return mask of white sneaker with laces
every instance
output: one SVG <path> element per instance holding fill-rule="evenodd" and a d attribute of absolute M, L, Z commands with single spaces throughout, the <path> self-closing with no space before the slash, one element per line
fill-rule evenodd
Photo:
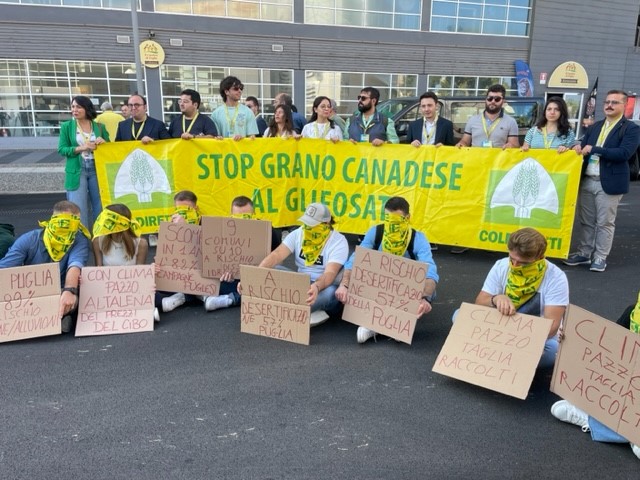
<path fill-rule="evenodd" d="M 357 341 L 360 345 L 366 342 L 371 338 L 375 338 L 376 333 L 373 331 L 364 327 L 360 326 L 357 330 Z"/>
<path fill-rule="evenodd" d="M 153 316 L 154 322 L 160 322 L 160 316 L 158 308 L 156 308 L 155 307 Z"/>
<path fill-rule="evenodd" d="M 635 445 L 635 444 L 632 443 L 630 444 L 633 452 L 636 456 L 636 457 L 640 459 L 640 446 Z"/>
<path fill-rule="evenodd" d="M 551 411 L 552 415 L 561 421 L 569 423 L 582 427 L 583 431 L 587 432 L 589 428 L 588 425 L 588 414 L 576 407 L 566 400 L 562 400 L 552 404 Z"/>
<path fill-rule="evenodd" d="M 162 298 L 162 308 L 163 312 L 169 312 L 174 310 L 178 307 L 184 304 L 186 301 L 185 295 L 182 293 L 176 293 L 168 297 Z"/>
<path fill-rule="evenodd" d="M 325 322 L 329 319 L 329 315 L 324 311 L 322 310 L 318 310 L 310 313 L 310 327 L 314 327 L 319 325 Z"/>
<path fill-rule="evenodd" d="M 228 295 L 224 295 L 220 296 L 209 296 L 205 298 L 204 302 L 204 306 L 206 311 L 211 311 L 223 308 L 226 308 L 232 305 L 233 301 Z"/>

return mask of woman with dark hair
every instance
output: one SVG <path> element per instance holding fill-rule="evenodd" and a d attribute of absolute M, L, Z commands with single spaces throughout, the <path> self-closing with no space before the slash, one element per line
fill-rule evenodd
<path fill-rule="evenodd" d="M 300 136 L 295 131 L 293 126 L 292 113 L 291 109 L 286 105 L 280 104 L 275 107 L 274 115 L 270 122 L 269 127 L 264 133 L 264 137 L 296 138 Z"/>
<path fill-rule="evenodd" d="M 334 121 L 329 118 L 332 114 L 331 100 L 325 96 L 318 96 L 313 103 L 313 112 L 309 122 L 303 127 L 302 134 L 302 138 L 317 138 L 330 140 L 334 142 L 343 140 L 342 130 L 335 125 Z"/>
<path fill-rule="evenodd" d="M 94 152 L 99 145 L 109 140 L 109 136 L 105 126 L 94 121 L 97 115 L 94 105 L 87 96 L 77 96 L 72 99 L 71 112 L 73 118 L 61 125 L 58 149 L 58 153 L 66 158 L 65 173 L 65 188 L 67 192 L 67 199 L 81 207 L 81 221 L 88 229 L 92 229 L 92 224 L 102 210 L 95 166 Z"/>
<path fill-rule="evenodd" d="M 575 134 L 571 128 L 568 118 L 569 118 L 568 109 L 564 100 L 559 97 L 552 97 L 547 100 L 544 109 L 544 115 L 538 122 L 536 126 L 531 128 L 527 133 L 521 150 L 526 152 L 529 148 L 544 149 L 557 149 L 558 153 L 562 153 L 572 148 L 576 143 Z"/>

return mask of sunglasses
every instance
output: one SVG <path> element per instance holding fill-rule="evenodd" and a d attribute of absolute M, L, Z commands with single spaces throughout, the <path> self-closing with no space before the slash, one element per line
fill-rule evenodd
<path fill-rule="evenodd" d="M 357 100 L 366 100 L 370 98 L 371 97 L 359 95 L 358 97 L 357 95 Z"/>
<path fill-rule="evenodd" d="M 232 90 L 236 90 L 243 91 L 244 87 L 245 86 L 234 86 L 230 89 Z"/>
<path fill-rule="evenodd" d="M 487 102 L 495 102 L 497 103 L 502 101 L 504 97 L 500 96 L 488 96 L 486 99 Z"/>

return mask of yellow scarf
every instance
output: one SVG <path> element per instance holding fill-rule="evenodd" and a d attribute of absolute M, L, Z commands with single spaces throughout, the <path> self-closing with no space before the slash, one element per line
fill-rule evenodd
<path fill-rule="evenodd" d="M 640 292 L 638 298 L 638 302 L 633 310 L 630 315 L 630 331 L 640 334 Z"/>
<path fill-rule="evenodd" d="M 239 214 L 231 214 L 231 218 L 242 219 L 256 219 L 255 214 L 245 213 L 241 213 Z"/>
<path fill-rule="evenodd" d="M 322 223 L 313 227 L 305 225 L 302 226 L 303 230 L 302 251 L 303 256 L 305 259 L 305 265 L 308 266 L 315 264 L 331 232 L 331 226 L 326 223 Z"/>
<path fill-rule="evenodd" d="M 505 293 L 511 300 L 516 308 L 525 303 L 538 291 L 544 277 L 547 267 L 546 260 L 544 258 L 525 266 L 514 267 L 510 260 Z"/>
<path fill-rule="evenodd" d="M 188 224 L 198 225 L 200 224 L 201 216 L 198 210 L 188 206 L 178 206 L 174 212 L 178 214 L 183 217 Z"/>
<path fill-rule="evenodd" d="M 407 248 L 410 241 L 411 229 L 408 218 L 397 214 L 385 213 L 384 228 L 382 240 L 382 250 L 385 252 L 400 256 L 403 256 Z"/>
<path fill-rule="evenodd" d="M 108 209 L 104 209 L 97 218 L 93 227 L 93 236 L 96 237 L 103 236 L 126 231 L 130 229 L 136 237 L 140 237 L 140 226 L 138 222 L 130 219 L 113 211 Z"/>
<path fill-rule="evenodd" d="M 60 261 L 71 247 L 79 230 L 89 239 L 91 239 L 91 235 L 85 226 L 81 224 L 80 217 L 70 213 L 62 213 L 53 215 L 49 221 L 43 221 L 39 222 L 39 226 L 44 227 L 43 241 L 48 252 L 51 258 L 56 262 Z"/>

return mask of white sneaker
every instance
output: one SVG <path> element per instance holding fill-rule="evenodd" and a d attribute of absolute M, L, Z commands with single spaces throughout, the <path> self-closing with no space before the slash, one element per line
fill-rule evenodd
<path fill-rule="evenodd" d="M 318 310 L 310 313 L 310 327 L 314 327 L 319 325 L 325 322 L 329 319 L 329 315 L 324 311 L 322 310 Z"/>
<path fill-rule="evenodd" d="M 154 247 L 156 247 L 158 243 L 158 236 L 155 234 L 151 234 L 148 236 L 148 240 L 149 246 Z"/>
<path fill-rule="evenodd" d="M 185 295 L 182 293 L 176 293 L 168 297 L 162 298 L 162 308 L 163 312 L 169 312 L 174 310 L 178 307 L 184 304 L 186 301 Z"/>
<path fill-rule="evenodd" d="M 588 430 L 588 415 L 586 413 L 565 400 L 561 400 L 552 405 L 551 410 L 552 415 L 561 421 L 573 424 L 581 427 L 586 433 L 585 426 Z"/>
<path fill-rule="evenodd" d="M 357 330 L 357 341 L 359 344 L 363 344 L 371 338 L 375 338 L 376 333 L 373 331 L 364 327 L 359 326 Z"/>
<path fill-rule="evenodd" d="M 153 316 L 154 322 L 160 322 L 160 316 L 158 308 L 156 308 L 155 307 Z"/>
<path fill-rule="evenodd" d="M 630 444 L 633 452 L 636 456 L 636 457 L 640 459 L 640 446 L 635 445 L 635 444 L 632 443 Z"/>
<path fill-rule="evenodd" d="M 233 301 L 228 295 L 222 295 L 220 296 L 209 296 L 205 298 L 204 302 L 204 306 L 206 311 L 211 311 L 216 310 L 222 308 L 226 308 L 232 305 Z"/>

